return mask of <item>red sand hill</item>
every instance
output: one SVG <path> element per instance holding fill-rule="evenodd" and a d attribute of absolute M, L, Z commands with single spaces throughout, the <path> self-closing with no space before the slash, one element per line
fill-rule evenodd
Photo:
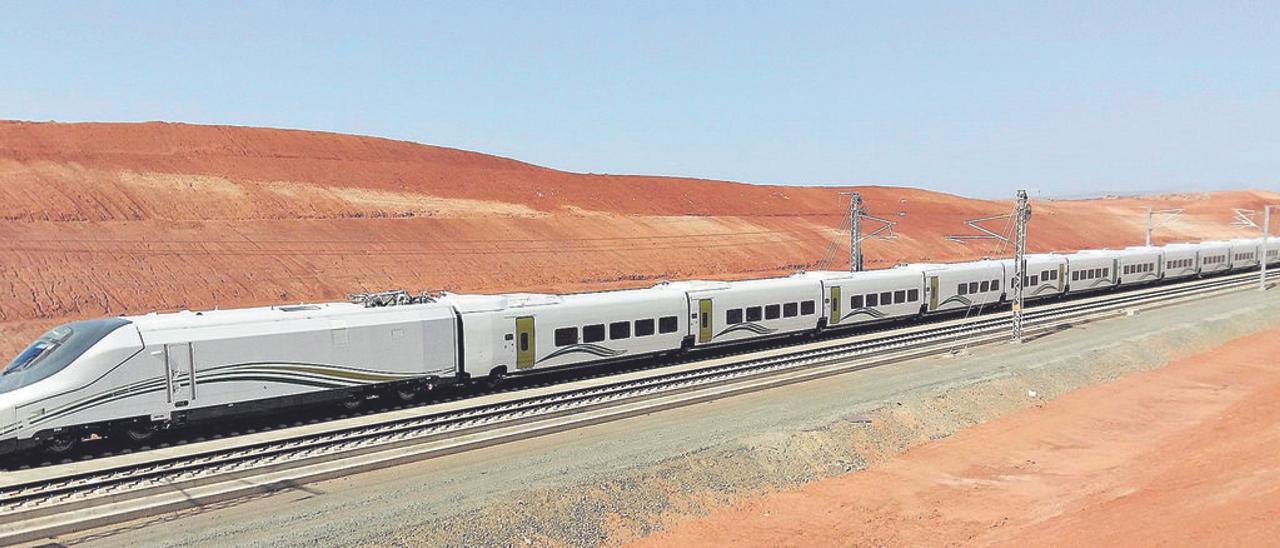
<path fill-rule="evenodd" d="M 0 353 L 9 354 L 46 327 L 69 319 L 182 308 L 209 308 L 337 299 L 347 292 L 396 288 L 466 291 L 569 290 L 646 285 L 660 279 L 759 276 L 819 267 L 846 268 L 845 234 L 836 229 L 846 212 L 840 189 L 768 186 L 679 178 L 575 174 L 471 152 L 383 139 L 303 131 L 158 123 L 132 124 L 75 124 L 0 122 Z M 1035 202 L 1029 247 L 1038 251 L 1131 245 L 1142 242 L 1142 205 L 1186 208 L 1186 216 L 1159 231 L 1156 242 L 1249 235 L 1230 226 L 1232 207 L 1255 208 L 1280 199 L 1280 194 L 1247 191 L 1130 199 Z M 896 241 L 866 244 L 867 263 L 874 268 L 907 261 L 950 260 L 1007 253 L 1007 248 L 993 243 L 959 244 L 943 240 L 945 234 L 967 232 L 963 219 L 1008 212 L 1010 203 L 969 199 L 915 189 L 859 187 L 872 214 L 898 220 Z"/>

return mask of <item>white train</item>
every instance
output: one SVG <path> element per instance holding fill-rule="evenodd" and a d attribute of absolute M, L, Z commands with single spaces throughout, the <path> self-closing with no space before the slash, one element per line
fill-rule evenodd
<path fill-rule="evenodd" d="M 63 452 L 84 438 L 121 436 L 139 442 L 160 428 L 264 412 L 312 401 L 337 400 L 353 406 L 377 394 L 411 399 L 420 391 L 445 383 L 484 380 L 572 366 L 592 365 L 779 337 L 1000 305 L 1008 301 L 1014 267 L 1012 260 L 983 260 L 956 264 L 917 264 L 866 272 L 810 272 L 783 278 L 737 281 L 678 281 L 643 289 L 577 294 L 444 295 L 422 303 L 388 306 L 336 303 L 130 316 L 74 322 L 49 330 L 9 363 L 0 375 L 0 454 L 35 446 Z M 1034 299 L 1255 268 L 1264 254 L 1260 239 L 1027 256 L 1026 297 Z M 1280 241 L 1272 241 L 1265 252 L 1270 265 L 1280 263 Z"/>

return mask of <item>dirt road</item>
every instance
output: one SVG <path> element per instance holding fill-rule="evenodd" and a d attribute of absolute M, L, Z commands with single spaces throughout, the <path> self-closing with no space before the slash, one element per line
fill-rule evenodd
<path fill-rule="evenodd" d="M 1238 339 L 1159 369 L 1131 375 L 1112 383 L 1094 386 L 909 451 L 902 457 L 864 472 L 828 479 L 794 490 L 760 497 L 645 540 L 640 545 L 935 545 L 944 543 L 1030 545 L 1150 545 L 1165 544 L 1272 545 L 1280 533 L 1280 387 L 1280 330 L 1273 329 Z"/>

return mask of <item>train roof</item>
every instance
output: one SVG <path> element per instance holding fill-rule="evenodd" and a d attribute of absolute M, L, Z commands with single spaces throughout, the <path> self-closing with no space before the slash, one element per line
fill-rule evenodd
<path fill-rule="evenodd" d="M 823 280 L 864 279 L 869 280 L 896 277 L 921 275 L 924 269 L 911 265 L 898 265 L 890 268 L 867 270 L 857 272 L 841 271 L 809 271 L 793 275 L 801 278 Z"/>
<path fill-rule="evenodd" d="M 660 286 L 683 291 L 724 290 L 734 288 L 763 288 L 785 286 L 792 286 L 804 280 L 802 275 L 793 275 L 792 276 L 728 281 L 702 280 L 691 280 L 665 282 Z"/>
<path fill-rule="evenodd" d="M 447 294 L 438 299 L 439 303 L 455 307 L 460 312 L 474 312 L 580 303 L 586 301 L 599 305 L 615 304 L 619 305 L 667 296 L 674 296 L 681 293 L 668 284 L 663 283 L 652 287 L 563 294 L 519 293 L 486 295 L 474 294 Z"/>
<path fill-rule="evenodd" d="M 450 313 L 447 306 L 436 303 L 413 304 L 390 307 L 371 307 L 345 302 L 320 303 L 196 311 L 188 310 L 128 316 L 121 317 L 136 324 L 140 330 L 159 330 L 217 326 L 221 325 L 320 318 L 335 318 L 361 315 L 402 314 L 406 311 L 430 315 L 444 315 Z"/>
<path fill-rule="evenodd" d="M 954 263 L 913 263 L 906 266 L 912 268 L 916 268 L 926 272 L 945 270 L 959 271 L 975 269 L 981 269 L 993 267 L 1001 267 L 1003 259 L 994 260 L 992 259 L 980 259 L 982 260 Z"/>
<path fill-rule="evenodd" d="M 1121 251 L 1109 249 L 1099 249 L 1095 250 L 1091 249 L 1092 250 L 1080 250 L 1068 255 L 1068 256 L 1075 255 L 1106 256 L 1116 256 L 1120 254 Z"/>

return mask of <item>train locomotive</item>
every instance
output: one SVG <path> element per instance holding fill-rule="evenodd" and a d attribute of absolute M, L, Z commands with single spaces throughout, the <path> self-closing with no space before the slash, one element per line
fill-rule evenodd
<path fill-rule="evenodd" d="M 53 328 L 27 347 L 0 372 L 0 454 L 39 447 L 63 453 L 84 439 L 108 437 L 139 443 L 163 428 L 272 412 L 285 407 L 330 400 L 354 407 L 366 398 L 387 396 L 408 399 L 442 384 L 498 381 L 504 377 L 748 343 L 766 338 L 842 329 L 1004 304 L 1010 297 L 1012 260 L 982 260 L 947 264 L 912 264 L 865 272 L 806 272 L 787 277 L 738 281 L 673 281 L 642 289 L 573 294 L 442 295 L 396 306 L 370 306 L 375 300 L 127 316 L 73 322 Z M 1244 240 L 1029 255 L 1023 284 L 1025 298 L 1032 300 L 1238 271 L 1280 263 L 1280 241 Z"/>

